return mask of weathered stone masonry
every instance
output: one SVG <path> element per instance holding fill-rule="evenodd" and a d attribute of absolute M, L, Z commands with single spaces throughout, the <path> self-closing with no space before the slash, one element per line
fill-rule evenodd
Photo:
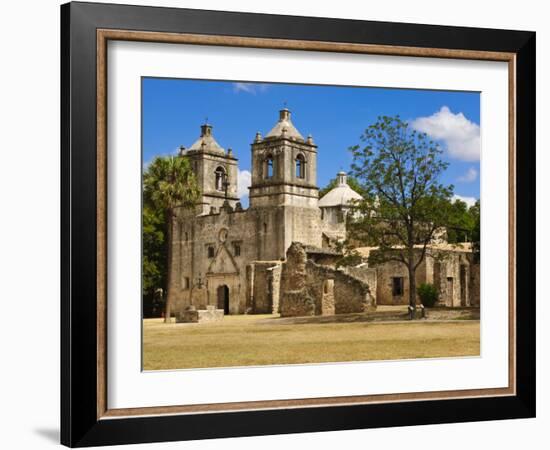
<path fill-rule="evenodd" d="M 283 265 L 281 280 L 280 313 L 282 317 L 291 316 L 324 315 L 367 312 L 375 308 L 375 302 L 367 283 L 329 265 L 324 265 L 316 263 L 310 258 L 306 247 L 296 241 L 289 248 L 286 261 Z"/>
<path fill-rule="evenodd" d="M 479 306 L 479 264 L 475 263 L 470 244 L 458 244 L 454 245 L 440 243 L 429 246 L 424 260 L 416 270 L 416 285 L 418 286 L 423 283 L 433 284 L 439 292 L 439 305 L 451 307 Z M 399 262 L 389 261 L 375 266 L 376 272 L 376 300 L 378 305 L 390 305 L 409 304 L 409 279 L 406 267 Z M 400 283 L 402 289 L 397 289 Z"/>

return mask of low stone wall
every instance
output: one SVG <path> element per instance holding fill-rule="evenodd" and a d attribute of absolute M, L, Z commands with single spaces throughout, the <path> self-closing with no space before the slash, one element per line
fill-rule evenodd
<path fill-rule="evenodd" d="M 176 316 L 176 323 L 200 323 L 217 322 L 222 320 L 224 316 L 224 309 L 217 309 L 213 306 L 209 305 L 206 309 L 196 309 L 193 307 L 189 307 L 187 308 Z"/>

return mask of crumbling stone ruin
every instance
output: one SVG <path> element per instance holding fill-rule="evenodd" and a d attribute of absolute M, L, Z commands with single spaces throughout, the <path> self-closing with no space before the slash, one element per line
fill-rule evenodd
<path fill-rule="evenodd" d="M 331 259 L 325 258 L 325 264 L 316 263 L 311 256 L 316 256 L 323 250 L 305 247 L 301 243 L 295 242 L 289 248 L 282 272 L 281 283 L 280 313 L 282 317 L 293 316 L 326 315 L 349 313 L 360 313 L 374 310 L 376 305 L 368 284 L 362 280 L 326 264 Z"/>

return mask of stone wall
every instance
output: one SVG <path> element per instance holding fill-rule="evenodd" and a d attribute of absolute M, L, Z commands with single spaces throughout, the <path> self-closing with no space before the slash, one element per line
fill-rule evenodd
<path fill-rule="evenodd" d="M 246 213 L 254 224 L 254 229 L 252 233 L 247 235 L 246 238 L 255 250 L 255 254 L 251 261 L 266 261 L 279 260 L 284 258 L 286 250 L 285 241 L 285 226 L 284 228 L 285 213 L 284 208 L 256 208 L 252 209 L 248 209 Z"/>
<path fill-rule="evenodd" d="M 320 209 L 316 207 L 312 208 L 308 208 L 292 206 L 285 206 L 284 223 L 285 235 L 284 240 L 285 244 L 284 253 L 293 242 L 300 242 L 305 245 L 320 247 L 322 246 L 322 234 L 320 214 Z"/>
<path fill-rule="evenodd" d="M 480 263 L 475 263 L 470 266 L 470 306 L 480 307 Z"/>
<path fill-rule="evenodd" d="M 280 313 L 281 317 L 288 317 L 311 316 L 315 315 L 316 309 L 315 299 L 311 297 L 308 290 L 305 289 L 297 291 L 283 291 L 283 294 L 281 298 L 280 309 Z"/>
<path fill-rule="evenodd" d="M 306 264 L 307 282 L 307 286 L 316 304 L 316 315 L 322 314 L 322 305 L 323 295 L 326 281 L 331 281 L 333 285 L 334 297 L 334 313 L 337 314 L 367 312 L 375 305 L 373 297 L 371 296 L 369 287 L 366 283 L 339 270 L 326 266 L 322 266 L 308 260 Z"/>
<path fill-rule="evenodd" d="M 282 317 L 309 315 L 324 315 L 365 312 L 375 308 L 375 302 L 366 283 L 341 271 L 329 266 L 320 265 L 308 259 L 304 246 L 299 243 L 293 243 L 287 253 L 287 260 L 283 265 L 281 279 L 280 312 Z"/>
<path fill-rule="evenodd" d="M 313 248 L 309 246 L 305 246 L 307 257 L 308 260 L 312 261 L 317 264 L 327 266 L 335 267 L 337 263 L 342 257 L 342 253 L 335 250 L 331 248 L 319 248 L 317 247 Z"/>
<path fill-rule="evenodd" d="M 227 286 L 229 290 L 229 314 L 241 314 L 247 312 L 277 312 L 280 269 L 276 269 L 273 273 L 258 274 L 259 284 L 264 275 L 273 278 L 269 283 L 271 290 L 253 286 L 255 276 L 248 267 L 259 262 L 270 262 L 270 266 L 284 258 L 291 239 L 295 237 L 308 245 L 321 244 L 320 213 L 318 208 L 300 208 L 289 206 L 262 208 L 238 209 L 227 205 L 208 214 L 196 215 L 196 211 L 179 210 L 173 222 L 173 255 L 171 292 L 178 308 L 194 305 L 202 307 L 207 304 L 219 306 L 217 289 L 221 286 Z M 198 298 L 196 288 L 200 285 L 207 289 L 207 296 Z"/>
<path fill-rule="evenodd" d="M 322 231 L 328 239 L 323 245 L 331 247 L 346 239 L 346 227 L 347 215 L 350 209 L 342 206 L 335 206 L 333 207 L 325 207 L 321 208 L 321 223 Z"/>
<path fill-rule="evenodd" d="M 336 306 L 335 308 L 336 301 L 334 292 L 335 284 L 334 279 L 327 279 L 323 282 L 321 296 L 320 308 L 319 315 L 334 315 L 336 312 Z"/>
<path fill-rule="evenodd" d="M 287 253 L 287 258 L 282 267 L 279 310 L 282 317 L 315 315 L 315 301 L 306 287 L 306 267 L 307 255 L 304 247 L 298 243 L 293 243 L 290 247 Z"/>
<path fill-rule="evenodd" d="M 376 266 L 377 276 L 377 283 L 376 300 L 378 305 L 405 305 L 409 303 L 409 285 L 408 272 L 406 266 L 401 263 L 394 261 L 389 261 L 387 262 Z M 393 278 L 399 277 L 403 279 L 403 289 L 401 295 L 394 295 L 393 282 Z M 421 281 L 417 276 L 417 282 Z"/>
<path fill-rule="evenodd" d="M 432 256 L 427 257 L 428 262 L 432 261 L 433 267 L 433 283 L 439 292 L 439 305 L 450 307 L 471 306 L 471 278 L 470 274 L 471 258 L 471 254 L 460 252 L 446 251 L 436 253 Z"/>
<path fill-rule="evenodd" d="M 353 267 L 344 267 L 340 269 L 345 273 L 367 284 L 369 287 L 371 297 L 373 297 L 373 302 L 375 305 L 378 304 L 376 296 L 377 292 L 377 285 L 378 281 L 377 270 L 374 268 L 370 268 L 365 263 L 364 265 Z"/>
<path fill-rule="evenodd" d="M 270 281 L 271 287 L 271 293 L 272 297 L 271 304 L 271 309 L 269 313 L 275 314 L 279 313 L 280 305 L 280 290 L 282 271 L 282 262 L 268 269 L 271 273 Z"/>
<path fill-rule="evenodd" d="M 479 296 L 479 286 L 472 284 L 471 266 L 472 262 L 472 256 L 470 252 L 447 250 L 430 250 L 423 261 L 416 270 L 416 286 L 425 283 L 433 284 L 439 292 L 439 300 L 438 305 L 451 307 L 468 306 L 473 305 L 472 300 L 475 295 Z M 376 303 L 380 305 L 404 305 L 409 303 L 409 280 L 408 271 L 405 265 L 396 261 L 390 261 L 375 265 L 377 273 Z M 402 278 L 403 287 L 401 295 L 395 295 L 394 284 L 394 278 Z M 417 296 L 417 304 L 421 302 Z"/>
<path fill-rule="evenodd" d="M 279 307 L 279 294 L 280 288 L 281 262 L 255 262 L 251 265 L 254 267 L 253 271 L 254 275 L 253 280 L 253 295 L 250 312 L 257 314 L 267 314 L 278 313 Z"/>
<path fill-rule="evenodd" d="M 201 308 L 206 304 L 219 306 L 218 287 L 226 285 L 229 289 L 229 309 L 231 314 L 244 313 L 246 308 L 246 267 L 250 261 L 257 259 L 256 241 L 249 238 L 256 235 L 256 219 L 245 211 L 231 208 L 222 208 L 215 213 L 199 216 L 195 216 L 187 211 L 179 210 L 174 222 L 172 290 L 178 308 L 194 305 Z"/>
<path fill-rule="evenodd" d="M 208 292 L 204 284 L 201 287 L 197 286 L 178 292 L 178 294 L 175 298 L 174 305 L 174 315 L 178 316 L 177 315 L 182 312 L 187 308 L 191 306 L 195 307 L 197 309 L 205 309 L 208 305 Z"/>

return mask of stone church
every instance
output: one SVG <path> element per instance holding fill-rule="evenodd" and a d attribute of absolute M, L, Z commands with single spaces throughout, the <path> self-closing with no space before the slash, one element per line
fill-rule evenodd
<path fill-rule="evenodd" d="M 177 318 L 183 320 L 186 311 L 217 311 L 226 314 L 261 313 L 280 313 L 284 315 L 305 315 L 368 311 L 376 306 L 377 278 L 382 268 L 363 268 L 345 271 L 335 269 L 335 261 L 341 256 L 334 249 L 334 243 L 345 238 L 345 219 L 353 200 L 362 198 L 347 185 L 345 172 L 338 173 L 336 187 L 319 201 L 317 181 L 317 164 L 318 148 L 310 134 L 305 139 L 292 123 L 290 111 L 285 108 L 279 112 L 279 119 L 265 137 L 258 131 L 251 144 L 251 185 L 249 189 L 249 207 L 244 210 L 237 195 L 238 161 L 229 147 L 226 151 L 214 138 L 212 125 L 202 124 L 199 138 L 188 148 L 181 148 L 180 155 L 190 161 L 202 194 L 199 204 L 194 210 L 179 209 L 172 225 L 174 230 L 171 293 L 174 299 L 174 311 Z"/>

